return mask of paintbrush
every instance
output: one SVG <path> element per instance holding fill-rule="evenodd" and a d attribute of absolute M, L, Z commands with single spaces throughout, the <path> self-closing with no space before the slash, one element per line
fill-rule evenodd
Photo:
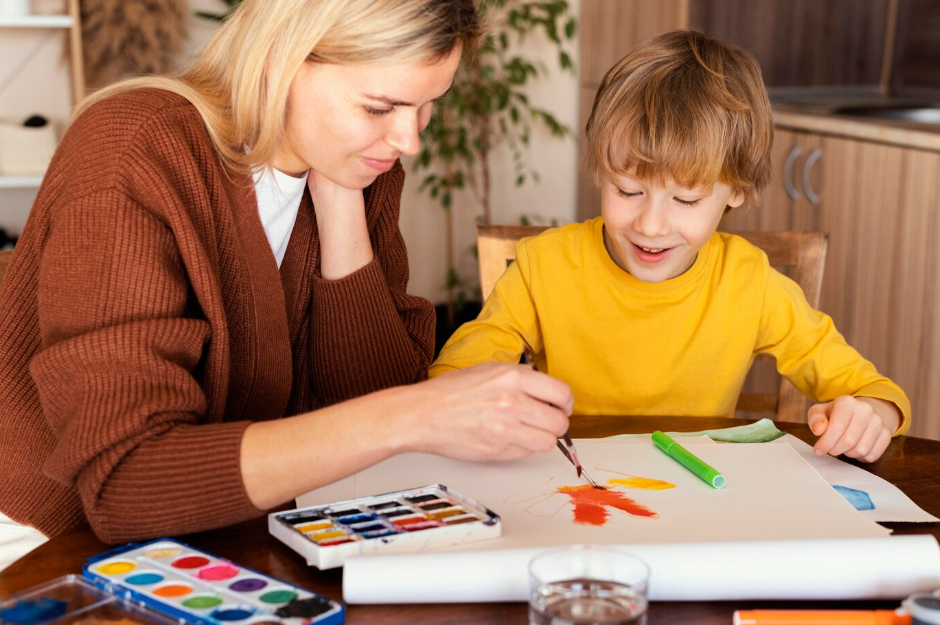
<path fill-rule="evenodd" d="M 569 433 L 566 431 L 563 436 L 564 444 L 560 438 L 557 442 L 557 446 L 569 461 L 574 465 L 579 478 L 583 475 L 593 488 L 604 489 L 604 487 L 598 485 L 588 473 L 584 471 L 578 459 L 575 447 Z M 538 371 L 533 352 L 527 343 L 524 343 L 523 354 L 525 361 L 533 370 Z"/>

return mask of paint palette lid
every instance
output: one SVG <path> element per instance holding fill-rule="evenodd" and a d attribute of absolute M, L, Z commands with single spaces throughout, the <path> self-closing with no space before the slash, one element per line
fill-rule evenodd
<path fill-rule="evenodd" d="M 68 575 L 29 589 L 0 601 L 0 625 L 179 625 L 175 621 L 147 607 L 129 601 L 94 586 L 76 575 Z"/>
<path fill-rule="evenodd" d="M 420 487 L 269 514 L 269 532 L 304 557 L 308 564 L 322 570 L 342 566 L 347 557 L 375 554 L 411 553 L 497 537 L 501 535 L 501 523 L 498 515 L 478 502 L 441 484 L 433 484 Z"/>

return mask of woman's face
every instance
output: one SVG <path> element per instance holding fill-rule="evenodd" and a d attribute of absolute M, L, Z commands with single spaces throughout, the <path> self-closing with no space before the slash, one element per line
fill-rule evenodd
<path fill-rule="evenodd" d="M 389 170 L 402 154 L 415 155 L 419 149 L 419 133 L 428 125 L 434 101 L 441 98 L 449 89 L 461 57 L 459 44 L 447 57 L 426 62 L 407 62 L 391 64 L 342 65 L 305 62 L 291 83 L 287 110 L 285 139 L 275 152 L 272 166 L 283 172 L 298 176 L 311 168 L 338 185 L 352 189 L 363 189 L 372 183 L 378 175 Z"/>

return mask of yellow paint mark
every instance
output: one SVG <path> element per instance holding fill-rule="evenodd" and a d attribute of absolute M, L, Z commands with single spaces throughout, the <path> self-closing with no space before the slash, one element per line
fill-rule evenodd
<path fill-rule="evenodd" d="M 98 567 L 98 572 L 105 575 L 121 575 L 130 572 L 137 568 L 135 563 L 129 562 L 111 562 Z"/>
<path fill-rule="evenodd" d="M 324 532 L 315 535 L 311 537 L 317 542 L 321 542 L 328 541 L 332 539 L 340 537 L 345 536 L 345 532 L 341 531 L 334 531 L 330 532 Z"/>
<path fill-rule="evenodd" d="M 451 508 L 427 514 L 429 520 L 440 520 L 449 517 L 466 514 L 464 510 L 460 508 Z"/>
<path fill-rule="evenodd" d="M 674 484 L 659 480 L 649 478 L 637 477 L 631 477 L 624 479 L 610 479 L 606 482 L 611 485 L 618 485 L 628 489 L 653 490 L 664 490 L 674 488 Z"/>
<path fill-rule="evenodd" d="M 311 523 L 303 525 L 297 527 L 298 530 L 302 532 L 310 532 L 328 529 L 333 525 L 330 521 Z"/>

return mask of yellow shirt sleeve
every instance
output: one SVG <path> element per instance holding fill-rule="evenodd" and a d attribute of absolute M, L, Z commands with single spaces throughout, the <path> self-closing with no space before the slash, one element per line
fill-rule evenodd
<path fill-rule="evenodd" d="M 755 347 L 755 353 L 768 353 L 776 358 L 778 371 L 808 397 L 819 402 L 828 402 L 842 395 L 874 397 L 895 403 L 901 413 L 901 423 L 895 435 L 904 434 L 910 426 L 911 410 L 909 398 L 894 382 L 879 373 L 873 365 L 850 346 L 836 329 L 831 317 L 810 307 L 803 292 L 795 282 L 774 269 L 769 268 L 760 325 Z"/>
<path fill-rule="evenodd" d="M 536 352 L 540 352 L 542 345 L 536 309 L 529 288 L 528 271 L 529 265 L 524 243 L 518 243 L 516 247 L 517 257 L 497 282 L 477 319 L 462 325 L 445 344 L 437 360 L 430 366 L 429 377 L 491 361 L 518 363 L 523 352 L 523 347 L 526 343 Z"/>

